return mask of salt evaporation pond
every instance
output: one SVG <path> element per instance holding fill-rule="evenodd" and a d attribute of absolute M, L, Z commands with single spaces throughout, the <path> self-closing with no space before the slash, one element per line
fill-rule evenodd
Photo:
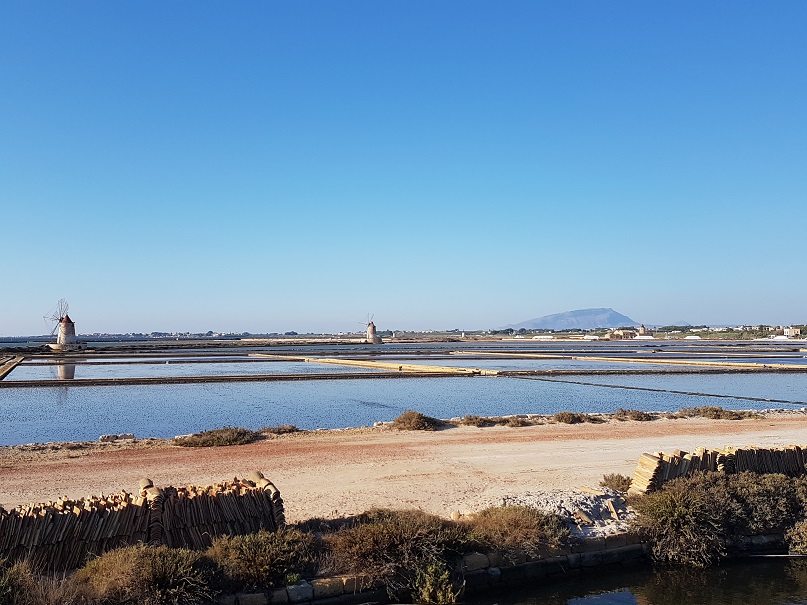
<path fill-rule="evenodd" d="M 61 368 L 70 368 L 75 373 L 70 377 L 85 379 L 100 379 L 154 377 L 165 378 L 185 376 L 258 375 L 265 374 L 296 374 L 362 372 L 373 372 L 380 371 L 370 368 L 341 366 L 300 362 L 276 361 L 204 362 L 167 361 L 162 363 L 112 363 L 108 364 L 88 363 L 62 364 Z M 25 380 L 53 380 L 59 377 L 59 364 L 39 364 L 21 365 L 13 370 L 5 380 L 9 382 Z"/>
<path fill-rule="evenodd" d="M 559 411 L 612 412 L 620 407 L 667 412 L 698 405 L 718 405 L 734 409 L 758 409 L 783 406 L 746 400 L 598 387 L 568 382 L 497 377 L 468 378 L 419 378 L 217 383 L 84 387 L 0 388 L 0 407 L 5 421 L 0 425 L 0 445 L 55 441 L 95 440 L 102 433 L 132 432 L 139 437 L 168 437 L 230 425 L 257 429 L 267 425 L 294 424 L 303 429 L 334 428 L 369 425 L 376 421 L 391 420 L 408 408 L 446 419 L 467 414 L 500 415 L 527 413 L 552 414 Z M 807 392 L 807 374 L 720 374 L 715 375 L 583 377 L 591 382 L 622 384 L 658 388 L 662 381 L 678 390 L 738 396 L 758 395 L 771 399 L 804 399 Z"/>

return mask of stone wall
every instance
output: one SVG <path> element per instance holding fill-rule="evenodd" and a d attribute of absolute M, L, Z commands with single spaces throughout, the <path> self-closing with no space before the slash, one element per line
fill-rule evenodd
<path fill-rule="evenodd" d="M 47 571 L 67 571 L 81 566 L 89 555 L 100 554 L 118 547 L 140 543 L 199 549 L 209 546 L 215 536 L 248 534 L 263 529 L 272 531 L 285 524 L 283 501 L 277 488 L 258 471 L 241 480 L 235 479 L 208 486 L 156 487 L 147 479 L 140 481 L 140 489 L 135 495 L 124 491 L 108 496 L 90 496 L 76 500 L 64 498 L 41 504 L 23 506 L 7 511 L 0 507 L 0 558 L 15 560 L 27 558 Z"/>

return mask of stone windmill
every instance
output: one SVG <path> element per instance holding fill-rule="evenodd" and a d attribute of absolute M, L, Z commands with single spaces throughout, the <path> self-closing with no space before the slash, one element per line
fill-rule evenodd
<path fill-rule="evenodd" d="M 365 342 L 369 344 L 382 344 L 383 342 L 380 336 L 376 332 L 376 327 L 372 320 L 373 320 L 374 315 L 372 316 L 368 315 L 366 326 L 366 335 Z"/>
<path fill-rule="evenodd" d="M 75 324 L 68 315 L 68 311 L 69 305 L 65 299 L 60 299 L 51 315 L 44 316 L 44 320 L 55 323 L 51 331 L 51 336 L 56 335 L 56 344 L 49 344 L 50 348 L 56 351 L 69 351 L 82 349 L 82 343 L 78 342 L 75 329 Z"/>

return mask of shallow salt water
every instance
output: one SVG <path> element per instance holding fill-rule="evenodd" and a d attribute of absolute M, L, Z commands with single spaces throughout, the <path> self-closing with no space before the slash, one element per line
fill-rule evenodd
<path fill-rule="evenodd" d="M 230 425 L 257 429 L 267 425 L 294 424 L 303 429 L 334 428 L 369 425 L 376 421 L 391 420 L 408 408 L 436 417 L 447 418 L 466 415 L 551 414 L 559 411 L 612 412 L 620 407 L 667 412 L 699 405 L 715 405 L 735 409 L 759 409 L 784 406 L 733 398 L 722 398 L 602 387 L 566 382 L 496 377 L 468 378 L 429 378 L 369 379 L 84 387 L 0 388 L 0 408 L 4 417 L 0 429 L 0 444 L 97 439 L 100 434 L 130 432 L 139 437 L 168 437 Z M 583 377 L 586 381 L 658 388 L 666 385 L 681 390 L 733 395 L 752 393 L 772 399 L 802 397 L 807 393 L 807 375 L 795 374 L 717 375 Z"/>

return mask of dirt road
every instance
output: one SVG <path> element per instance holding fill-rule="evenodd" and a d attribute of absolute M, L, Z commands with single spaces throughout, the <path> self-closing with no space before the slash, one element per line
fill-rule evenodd
<path fill-rule="evenodd" d="M 148 477 L 158 485 L 204 484 L 261 470 L 281 489 L 290 521 L 314 517 L 357 513 L 372 507 L 418 508 L 445 516 L 453 510 L 469 511 L 494 502 L 498 497 L 538 490 L 596 485 L 605 472 L 631 474 L 641 452 L 726 446 L 807 444 L 807 415 L 803 413 L 777 414 L 760 420 L 724 421 L 688 419 L 568 425 L 552 424 L 518 428 L 496 427 L 488 428 L 460 427 L 434 432 L 400 432 L 388 429 L 363 429 L 292 434 L 242 446 L 210 448 L 180 448 L 164 442 L 142 442 L 126 447 L 97 444 L 81 446 L 0 448 L 0 504 L 6 507 L 55 499 L 63 495 L 71 497 L 135 489 L 139 478 Z"/>

